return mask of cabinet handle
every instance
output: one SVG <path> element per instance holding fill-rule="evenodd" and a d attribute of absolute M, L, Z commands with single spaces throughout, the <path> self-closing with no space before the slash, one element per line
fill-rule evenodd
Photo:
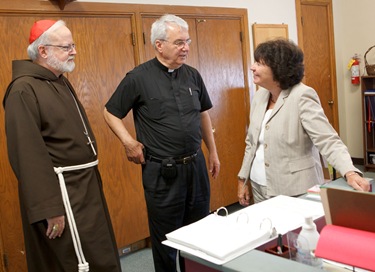
<path fill-rule="evenodd" d="M 334 103 L 334 101 L 333 100 L 329 100 L 328 103 L 329 105 L 333 105 Z"/>

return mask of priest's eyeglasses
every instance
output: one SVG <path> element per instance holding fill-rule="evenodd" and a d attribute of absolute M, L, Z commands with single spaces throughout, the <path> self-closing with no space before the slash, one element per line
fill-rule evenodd
<path fill-rule="evenodd" d="M 163 41 L 170 43 L 174 45 L 179 49 L 181 49 L 185 47 L 186 45 L 190 45 L 192 41 L 190 38 L 186 40 L 177 40 L 173 42 L 167 41 L 169 40 L 160 40 Z"/>
<path fill-rule="evenodd" d="M 66 52 L 70 52 L 74 50 L 76 47 L 76 45 L 74 44 L 70 44 L 65 46 L 61 45 L 54 45 L 50 44 L 46 44 L 43 46 L 48 46 L 57 47 L 61 49 Z"/>

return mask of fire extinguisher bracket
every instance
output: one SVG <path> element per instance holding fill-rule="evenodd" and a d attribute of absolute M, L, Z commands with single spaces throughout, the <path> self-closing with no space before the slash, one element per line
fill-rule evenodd
<path fill-rule="evenodd" d="M 368 62 L 366 58 L 367 53 L 373 48 L 375 47 L 375 46 L 373 46 L 369 48 L 366 52 L 364 56 L 365 64 L 366 71 L 369 76 L 374 76 L 375 74 L 375 65 L 373 64 L 368 64 Z"/>

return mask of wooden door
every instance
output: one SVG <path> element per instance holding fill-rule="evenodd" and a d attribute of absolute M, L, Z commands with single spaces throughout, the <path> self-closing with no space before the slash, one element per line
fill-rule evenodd
<path fill-rule="evenodd" d="M 103 117 L 104 105 L 128 70 L 132 69 L 135 65 L 135 56 L 132 35 L 133 29 L 132 16 L 124 16 L 68 17 L 63 17 L 71 31 L 77 47 L 76 68 L 72 73 L 67 74 L 86 110 L 96 137 L 99 151 L 99 166 L 103 180 L 103 185 L 109 208 L 117 242 L 119 248 L 145 238 L 149 236 L 146 210 L 141 179 L 141 169 L 127 161 L 123 147 L 105 123 Z M 8 271 L 26 271 L 25 255 L 18 200 L 17 182 L 8 163 L 5 138 L 2 137 L 0 147 L 2 156 L 0 163 L 1 178 L 0 187 L 0 232 L 3 236 L 4 250 L 8 260 Z M 0 96 L 3 97 L 7 85 L 11 78 L 11 60 L 16 59 L 27 59 L 26 49 L 30 27 L 34 21 L 43 18 L 30 15 L 9 16 L 3 15 L 0 18 L 0 36 L 3 41 L 0 45 L 0 53 L 3 58 L 3 64 L 0 74 Z M 0 110 L 0 133 L 1 137 L 5 136 L 4 125 L 4 109 Z M 128 127 L 134 127 L 131 113 L 124 121 Z M 114 31 L 113 25 L 122 25 Z M 58 18 L 52 15 L 47 18 Z M 134 130 L 129 131 L 134 134 Z"/>
<path fill-rule="evenodd" d="M 298 35 L 299 44 L 304 51 L 305 59 L 305 73 L 304 82 L 316 90 L 320 98 L 322 106 L 328 119 L 337 132 L 339 131 L 336 74 L 335 59 L 332 11 L 332 0 L 296 0 Z"/>
<path fill-rule="evenodd" d="M 198 69 L 204 80 L 214 107 L 209 110 L 214 132 L 215 139 L 221 163 L 221 168 L 219 176 L 216 180 L 211 179 L 211 209 L 214 210 L 220 207 L 232 204 L 238 201 L 237 194 L 237 175 L 241 165 L 245 147 L 245 138 L 248 121 L 248 97 L 246 89 L 243 64 L 244 58 L 241 37 L 241 21 L 237 18 L 213 18 L 181 16 L 189 23 L 189 33 L 192 40 L 187 64 Z M 154 50 L 149 42 L 151 24 L 157 17 L 146 17 L 142 19 L 144 33 L 146 38 L 145 53 L 146 59 L 154 58 Z M 203 150 L 207 157 L 208 151 L 203 144 Z"/>

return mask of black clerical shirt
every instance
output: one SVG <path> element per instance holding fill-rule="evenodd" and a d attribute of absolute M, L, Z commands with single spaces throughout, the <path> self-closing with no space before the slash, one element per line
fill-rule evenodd
<path fill-rule="evenodd" d="M 174 157 L 195 152 L 200 147 L 202 138 L 200 113 L 211 108 L 212 104 L 201 76 L 197 70 L 192 67 L 185 64 L 172 72 L 168 72 L 168 68 L 163 65 L 155 58 L 138 66 L 128 73 L 121 82 L 112 96 L 105 106 L 108 112 L 121 119 L 125 117 L 132 108 L 137 135 L 137 139 L 146 147 L 147 153 L 155 156 L 166 157 Z"/>

